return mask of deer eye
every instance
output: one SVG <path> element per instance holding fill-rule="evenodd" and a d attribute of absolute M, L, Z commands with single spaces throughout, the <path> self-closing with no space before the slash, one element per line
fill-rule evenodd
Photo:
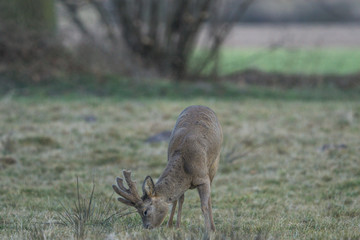
<path fill-rule="evenodd" d="M 148 210 L 145 210 L 143 213 L 144 216 L 147 216 L 148 212 Z"/>

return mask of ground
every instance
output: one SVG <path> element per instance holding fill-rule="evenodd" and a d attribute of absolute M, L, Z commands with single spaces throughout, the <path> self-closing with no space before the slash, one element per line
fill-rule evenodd
<path fill-rule="evenodd" d="M 73 206 L 77 199 L 76 180 L 78 176 L 81 196 L 89 199 L 92 183 L 95 183 L 94 209 L 101 212 L 103 199 L 110 199 L 109 213 L 128 210 L 113 196 L 111 186 L 122 169 L 131 169 L 139 189 L 145 176 L 150 175 L 155 179 L 160 175 L 166 164 L 167 142 L 144 143 L 148 137 L 173 127 L 179 113 L 188 105 L 199 104 L 208 106 L 216 112 L 223 127 L 225 139 L 221 162 L 212 187 L 213 213 L 217 230 L 214 235 L 218 239 L 314 239 L 360 239 L 360 212 L 358 207 L 360 203 L 360 139 L 360 104 L 358 99 L 346 98 L 337 99 L 312 97 L 285 97 L 278 93 L 277 98 L 267 94 L 249 95 L 243 90 L 244 97 L 225 98 L 197 95 L 184 98 L 148 97 L 134 99 L 88 96 L 84 95 L 76 98 L 15 96 L 5 95 L 0 101 L 1 164 L 0 162 L 0 239 L 40 239 L 43 235 L 47 239 L 76 238 L 74 227 L 70 223 L 67 227 L 59 224 L 60 216 Z M 157 230 L 142 230 L 140 216 L 133 214 L 115 218 L 104 227 L 94 221 L 86 226 L 85 238 L 92 239 L 178 239 L 207 237 L 204 231 L 199 199 L 197 191 L 188 191 L 185 195 L 182 228 L 169 230 L 164 224 Z"/>

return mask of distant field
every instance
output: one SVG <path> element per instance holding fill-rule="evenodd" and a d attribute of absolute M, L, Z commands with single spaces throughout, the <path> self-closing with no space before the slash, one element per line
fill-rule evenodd
<path fill-rule="evenodd" d="M 360 72 L 360 24 L 242 24 L 236 26 L 225 41 L 222 53 L 222 61 L 220 65 L 220 73 L 224 75 L 248 68 L 253 68 L 265 71 L 272 72 L 304 74 L 334 74 L 345 75 Z M 206 37 L 205 32 L 201 35 L 200 42 L 200 48 L 204 44 Z"/>
<path fill-rule="evenodd" d="M 298 24 L 294 23 L 264 24 L 242 24 L 236 25 L 224 43 L 226 47 L 267 47 L 273 45 L 277 45 L 294 48 L 340 48 L 344 47 L 351 48 L 359 48 L 360 38 L 360 24 L 356 23 L 337 23 L 339 24 L 313 23 L 308 23 Z"/>
<path fill-rule="evenodd" d="M 314 49 L 302 48 L 280 48 L 276 49 L 260 48 L 224 48 L 221 52 L 221 58 L 219 67 L 221 75 L 226 75 L 248 69 L 255 69 L 267 72 L 273 72 L 293 74 L 300 74 L 309 75 L 313 74 L 318 75 L 344 75 L 358 73 L 360 72 L 360 48 L 318 48 Z M 194 66 L 198 58 L 200 58 L 204 55 L 200 49 L 195 55 L 194 60 Z"/>
<path fill-rule="evenodd" d="M 74 227 L 59 225 L 59 212 L 65 214 L 60 202 L 67 206 L 72 206 L 76 200 L 76 177 L 79 177 L 81 194 L 85 197 L 90 196 L 92 181 L 96 183 L 94 208 L 101 212 L 100 203 L 112 195 L 112 185 L 122 169 L 131 169 L 140 189 L 140 185 L 147 174 L 157 179 L 166 164 L 167 143 L 152 144 L 144 143 L 145 139 L 152 135 L 172 128 L 179 113 L 188 105 L 203 104 L 215 110 L 222 124 L 226 140 L 219 169 L 212 188 L 212 196 L 217 239 L 360 239 L 360 201 L 360 106 L 359 101 L 326 101 L 312 100 L 304 101 L 267 98 L 265 93 L 261 98 L 239 98 L 235 100 L 199 96 L 186 97 L 187 100 L 153 97 L 140 100 L 87 97 L 72 99 L 29 97 L 14 98 L 5 95 L 0 102 L 0 136 L 2 141 L 0 147 L 0 221 L 0 239 L 39 239 L 44 236 L 48 239 L 73 239 Z M 88 239 L 199 239 L 204 236 L 203 222 L 197 191 L 189 191 L 185 195 L 182 229 L 169 229 L 164 225 L 152 231 L 142 230 L 140 217 L 135 214 L 115 219 L 103 227 L 95 222 L 86 226 Z M 110 214 L 123 208 L 112 196 Z M 243 157 L 231 160 L 232 149 Z M 4 156 L 14 159 L 5 161 Z"/>
<path fill-rule="evenodd" d="M 320 48 L 314 49 L 287 49 L 281 48 L 279 49 L 226 49 L 222 51 L 221 70 L 221 74 L 229 74 L 243 69 L 252 68 L 270 72 L 272 72 L 306 74 L 330 74 L 343 75 L 356 73 L 360 72 L 360 48 L 356 48 L 352 49 L 348 48 L 328 48 L 324 49 Z"/>

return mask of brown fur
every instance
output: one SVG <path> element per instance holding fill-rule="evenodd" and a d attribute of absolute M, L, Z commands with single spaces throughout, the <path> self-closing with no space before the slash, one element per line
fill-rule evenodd
<path fill-rule="evenodd" d="M 168 149 L 168 164 L 155 185 L 152 180 L 148 175 L 143 184 L 143 196 L 140 200 L 131 196 L 126 192 L 135 189 L 121 189 L 123 186 L 113 186 L 115 191 L 125 199 L 118 199 L 122 202 L 128 205 L 135 206 L 142 218 L 145 229 L 159 226 L 166 216 L 168 209 L 167 205 L 172 203 L 172 209 L 169 220 L 168 226 L 172 226 L 173 217 L 177 203 L 179 201 L 177 220 L 177 226 L 180 226 L 182 205 L 184 200 L 184 193 L 189 189 L 197 188 L 200 196 L 201 206 L 205 221 L 205 226 L 207 230 L 215 230 L 215 227 L 212 215 L 210 191 L 211 191 L 211 184 L 217 170 L 219 161 L 220 150 L 223 138 L 221 126 L 214 112 L 209 108 L 202 106 L 190 106 L 183 111 L 179 116 L 172 132 Z"/>

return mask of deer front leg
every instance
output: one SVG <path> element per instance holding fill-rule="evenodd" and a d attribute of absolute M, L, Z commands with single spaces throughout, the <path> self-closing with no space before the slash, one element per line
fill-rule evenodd
<path fill-rule="evenodd" d="M 212 215 L 211 210 L 211 204 L 209 204 L 209 200 L 211 203 L 210 196 L 210 181 L 207 182 L 197 187 L 198 190 L 201 202 L 201 209 L 203 213 L 204 217 L 205 225 L 206 230 L 208 231 L 210 230 L 215 231 L 215 227 L 213 223 Z"/>
<path fill-rule="evenodd" d="M 177 202 L 176 200 L 175 202 L 173 202 L 172 208 L 169 219 L 167 225 L 168 227 L 172 227 L 173 225 L 173 217 L 175 213 Z"/>
<path fill-rule="evenodd" d="M 179 198 L 178 202 L 179 201 L 178 211 L 177 216 L 177 225 L 176 223 L 177 228 L 179 228 L 181 223 L 181 215 L 182 207 L 184 200 L 184 194 Z"/>

